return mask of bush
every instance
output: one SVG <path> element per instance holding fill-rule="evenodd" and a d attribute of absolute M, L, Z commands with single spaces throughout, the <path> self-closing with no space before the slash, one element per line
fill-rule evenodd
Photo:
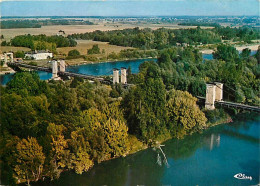
<path fill-rule="evenodd" d="M 68 52 L 68 56 L 73 57 L 75 57 L 80 55 L 80 52 L 78 50 L 74 49 L 75 50 L 72 50 Z"/>
<path fill-rule="evenodd" d="M 92 48 L 87 50 L 87 53 L 90 54 L 100 54 L 100 49 L 96 43 L 95 46 L 94 44 Z"/>
<path fill-rule="evenodd" d="M 8 46 L 8 43 L 6 41 L 2 41 L 1 46 Z"/>
<path fill-rule="evenodd" d="M 14 53 L 14 57 L 19 58 L 24 58 L 25 56 L 24 52 L 22 51 L 18 51 Z"/>
<path fill-rule="evenodd" d="M 96 57 L 92 56 L 87 56 L 85 59 L 85 60 L 90 61 L 96 62 L 100 60 Z"/>
<path fill-rule="evenodd" d="M 29 65 L 36 66 L 37 66 L 37 63 L 35 62 L 30 62 Z"/>

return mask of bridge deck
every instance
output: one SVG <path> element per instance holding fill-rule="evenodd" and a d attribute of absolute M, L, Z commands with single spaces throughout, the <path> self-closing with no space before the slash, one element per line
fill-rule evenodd
<path fill-rule="evenodd" d="M 52 69 L 48 67 L 43 67 L 39 66 L 29 65 L 24 63 L 12 62 L 7 62 L 7 65 L 10 66 L 22 67 L 31 69 L 36 70 L 48 72 L 52 72 Z"/>
<path fill-rule="evenodd" d="M 221 106 L 232 107 L 238 108 L 246 110 L 250 110 L 253 111 L 260 112 L 260 107 L 247 105 L 238 103 L 231 102 L 225 101 L 217 101 L 214 103 L 221 105 Z"/>
<path fill-rule="evenodd" d="M 215 101 L 215 105 L 216 104 L 223 106 L 236 108 L 240 108 L 241 109 L 253 111 L 260 112 L 260 107 L 248 105 L 237 103 L 225 101 Z M 198 96 L 196 97 L 200 100 L 204 100 L 207 98 Z"/>
<path fill-rule="evenodd" d="M 64 72 L 58 71 L 58 75 L 64 76 L 77 77 L 94 81 L 100 81 L 102 83 L 107 84 L 111 84 L 112 82 L 101 77 L 96 76 L 92 76 L 88 75 L 75 73 L 69 72 Z M 7 62 L 8 66 L 13 66 L 27 68 L 35 70 L 43 71 L 52 73 L 52 69 L 48 67 L 35 66 L 26 64 L 25 63 L 11 62 Z"/>

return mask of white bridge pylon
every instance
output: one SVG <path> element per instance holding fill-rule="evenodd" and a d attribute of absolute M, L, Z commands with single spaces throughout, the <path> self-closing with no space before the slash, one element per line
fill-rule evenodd
<path fill-rule="evenodd" d="M 121 71 L 121 83 L 123 84 L 127 84 L 127 72 L 126 68 L 123 68 L 122 66 Z M 118 83 L 119 83 L 119 69 L 115 68 L 113 70 L 113 84 Z"/>
<path fill-rule="evenodd" d="M 58 71 L 63 72 L 67 71 L 66 70 L 66 64 L 64 60 L 57 60 L 59 61 L 54 60 L 53 62 L 52 60 L 52 79 L 56 80 L 60 80 L 60 77 L 58 75 Z M 58 67 L 58 62 L 59 64 L 59 70 Z"/>
<path fill-rule="evenodd" d="M 223 99 L 223 83 L 215 82 L 213 83 L 215 84 L 206 84 L 206 95 L 205 108 L 209 110 L 214 110 L 215 108 L 215 101 L 222 101 Z"/>
<path fill-rule="evenodd" d="M 7 57 L 10 56 L 10 62 L 13 62 L 13 53 L 11 52 L 7 53 L 4 53 L 4 62 L 3 67 L 8 67 L 7 64 L 8 60 Z"/>

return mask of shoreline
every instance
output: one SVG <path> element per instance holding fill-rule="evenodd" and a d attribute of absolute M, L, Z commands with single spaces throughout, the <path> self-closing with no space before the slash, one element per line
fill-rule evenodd
<path fill-rule="evenodd" d="M 122 156 L 116 157 L 109 159 L 106 160 L 99 163 L 94 164 L 91 168 L 84 172 L 85 175 L 88 172 L 92 171 L 92 169 L 99 165 L 99 164 L 107 162 L 111 160 L 114 160 L 118 158 L 124 158 L 128 156 L 132 155 L 136 153 L 138 153 L 144 150 L 146 150 L 151 147 L 156 147 L 161 144 L 165 143 L 166 141 L 175 139 L 179 140 L 176 138 L 168 138 L 164 140 L 160 143 L 157 143 L 152 146 L 146 145 L 144 144 L 142 149 L 136 150 L 135 152 L 131 152 L 126 154 Z M 211 127 L 215 127 L 219 125 L 227 124 L 229 123 L 224 123 L 219 121 L 219 124 L 217 120 L 216 122 L 217 124 L 213 125 L 209 125 L 208 127 L 201 131 L 203 132 L 207 132 L 207 130 L 213 128 Z M 239 118 L 242 117 L 243 119 L 243 113 L 241 113 L 237 115 L 232 115 L 232 118 L 235 120 L 233 121 L 237 121 L 236 118 L 239 117 Z M 65 173 L 66 172 L 71 172 L 73 174 L 78 175 L 73 170 L 65 169 L 64 169 L 61 174 Z M 53 183 L 49 177 L 44 176 L 47 182 L 48 183 Z M 251 115 L 249 116 L 247 115 L 248 120 L 251 120 Z M 229 114 L 228 117 L 222 120 L 223 121 L 231 117 Z M 43 182 L 44 182 L 44 179 L 41 179 L 38 181 Z M 186 135 L 184 138 L 185 138 L 191 135 L 187 135 Z M 191 134 L 192 135 L 197 133 L 195 133 Z M 38 182 L 33 182 L 36 183 Z M 219 119 L 221 120 L 221 118 Z M 59 177 L 58 179 L 60 179 Z"/>
<path fill-rule="evenodd" d="M 147 144 L 143 143 L 140 141 L 138 141 L 142 143 L 142 147 L 134 151 L 130 151 L 127 153 L 121 156 L 111 158 L 103 161 L 99 163 L 95 164 L 86 171 L 83 173 L 86 173 L 90 171 L 95 165 L 99 165 L 99 164 L 113 160 L 119 158 L 124 158 L 130 155 L 132 155 L 136 153 L 140 152 L 149 148 L 153 148 L 168 141 L 169 140 L 175 139 L 179 140 L 177 138 L 169 137 L 159 141 L 155 141 L 155 144 L 151 145 L 151 146 Z M 208 123 L 208 127 L 202 130 L 202 132 L 203 132 L 211 128 L 216 126 L 225 124 L 229 123 L 230 119 L 232 120 L 231 116 L 228 115 L 228 117 L 222 120 L 220 118 L 220 121 L 216 121 L 214 124 Z M 76 174 L 78 174 L 71 170 L 66 169 L 62 171 L 62 173 L 64 172 L 71 171 Z M 195 134 L 195 133 L 192 134 L 184 136 L 184 138 L 183 139 L 188 136 Z M 37 183 L 36 181 L 35 183 Z"/>
<path fill-rule="evenodd" d="M 12 69 L 10 71 L 9 69 L 6 71 L 2 71 L 1 69 L 0 74 L 0 76 L 10 74 L 17 72 Z"/>
<path fill-rule="evenodd" d="M 127 61 L 143 60 L 147 59 L 151 60 L 153 59 L 157 59 L 157 57 L 153 58 L 154 57 L 148 57 L 146 58 L 131 58 L 117 59 L 113 60 L 99 61 L 95 62 L 91 61 L 81 61 L 77 63 L 77 61 L 75 64 L 69 64 L 71 62 L 66 61 L 68 62 L 65 63 L 68 63 L 69 65 L 70 66 L 75 66 L 84 65 L 93 64 L 108 63 L 118 62 Z"/>
<path fill-rule="evenodd" d="M 240 46 L 236 45 L 232 45 L 237 49 L 235 50 L 241 51 L 246 48 L 248 48 L 252 51 L 257 51 L 259 46 L 260 46 L 260 43 L 256 44 L 250 45 L 244 45 Z M 199 51 L 203 54 L 211 54 L 215 51 L 212 49 L 202 49 Z"/>

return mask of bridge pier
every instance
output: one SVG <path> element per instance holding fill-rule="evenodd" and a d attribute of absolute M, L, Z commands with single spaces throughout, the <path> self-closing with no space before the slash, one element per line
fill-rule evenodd
<path fill-rule="evenodd" d="M 66 65 L 64 60 L 61 60 L 59 61 L 60 65 L 60 70 L 61 72 L 65 72 L 66 70 Z"/>
<path fill-rule="evenodd" d="M 8 67 L 7 64 L 8 60 L 7 59 L 8 56 L 10 56 L 10 60 L 13 64 L 13 53 L 9 52 L 10 53 L 4 53 L 4 62 L 3 67 Z"/>
<path fill-rule="evenodd" d="M 215 108 L 214 104 L 216 100 L 217 101 L 222 101 L 223 99 L 223 83 L 215 82 L 213 83 L 215 84 L 206 84 L 206 95 L 205 108 L 209 110 L 214 110 Z"/>
<path fill-rule="evenodd" d="M 121 84 L 125 84 L 123 85 L 127 84 L 127 72 L 126 68 L 122 67 L 121 70 Z M 119 69 L 115 68 L 114 70 L 113 68 L 113 84 L 118 83 L 119 83 Z"/>
<path fill-rule="evenodd" d="M 215 82 L 216 87 L 216 91 L 215 95 L 216 93 L 215 97 L 215 101 L 222 101 L 223 99 L 223 83 Z"/>
<path fill-rule="evenodd" d="M 52 61 L 52 79 L 55 80 L 60 80 L 60 78 L 58 76 L 58 68 L 57 61 Z"/>
<path fill-rule="evenodd" d="M 121 71 L 121 83 L 123 84 L 127 84 L 127 75 L 126 68 L 123 68 L 122 66 Z"/>
<path fill-rule="evenodd" d="M 114 68 L 113 71 L 113 84 L 118 83 L 119 83 L 119 69 Z"/>
<path fill-rule="evenodd" d="M 215 102 L 216 90 L 216 86 L 213 84 L 206 84 L 206 97 L 205 108 L 208 110 L 214 110 L 215 108 L 214 104 Z"/>

